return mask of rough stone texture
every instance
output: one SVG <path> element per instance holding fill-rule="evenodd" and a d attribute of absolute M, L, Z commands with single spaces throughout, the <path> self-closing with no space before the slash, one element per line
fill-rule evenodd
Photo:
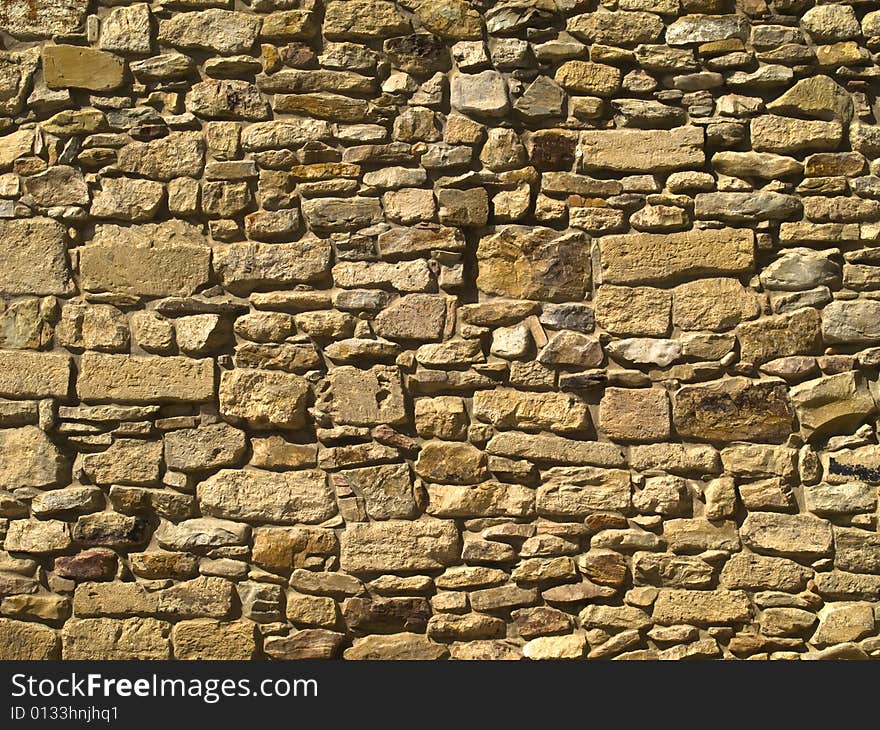
<path fill-rule="evenodd" d="M 621 0 L 589 4 L 580 0 L 247 0 L 0 0 L 0 614 L 0 659 L 490 659 L 880 658 L 878 371 L 880 360 L 880 129 L 877 104 L 880 15 L 873 0 Z"/>

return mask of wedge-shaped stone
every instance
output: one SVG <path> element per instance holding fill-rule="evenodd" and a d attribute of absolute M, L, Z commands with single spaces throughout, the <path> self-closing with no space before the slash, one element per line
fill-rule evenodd
<path fill-rule="evenodd" d="M 66 398 L 70 389 L 71 369 L 71 358 L 68 354 L 19 351 L 8 351 L 0 350 L 0 396 L 15 398 Z"/>
<path fill-rule="evenodd" d="M 667 130 L 591 130 L 582 132 L 580 136 L 581 170 L 586 171 L 597 171 L 623 173 L 660 173 L 678 170 L 702 168 L 705 162 L 703 130 L 695 125 Z"/>
<path fill-rule="evenodd" d="M 62 295 L 71 292 L 72 285 L 67 256 L 67 247 L 64 227 L 58 222 L 48 218 L 26 218 L 22 219 L 0 220 L 0 258 L 3 262 L 0 272 L 0 294 L 12 294 Z"/>
<path fill-rule="evenodd" d="M 749 514 L 743 523 L 740 531 L 743 543 L 756 552 L 776 556 L 809 559 L 824 557 L 831 553 L 833 544 L 831 523 L 808 515 L 794 515 L 774 513 L 754 512 Z"/>
<path fill-rule="evenodd" d="M 791 388 L 790 396 L 798 415 L 802 431 L 809 437 L 819 437 L 834 432 L 848 432 L 868 416 L 875 412 L 876 404 L 866 381 L 859 372 L 850 371 L 805 382 Z"/>
<path fill-rule="evenodd" d="M 553 301 L 576 301 L 582 299 L 590 284 L 591 269 L 588 237 L 580 231 L 559 232 L 549 228 L 519 226 L 506 226 L 494 233 L 481 239 L 477 248 L 478 269 L 477 287 L 484 292 L 523 299 L 543 299 Z"/>
<path fill-rule="evenodd" d="M 804 165 L 794 158 L 770 153 L 722 151 L 714 154 L 711 161 L 714 169 L 725 175 L 743 178 L 779 179 L 799 175 L 803 172 Z"/>
<path fill-rule="evenodd" d="M 679 589 L 661 589 L 653 608 L 653 617 L 656 622 L 667 625 L 680 624 L 690 624 L 703 625 L 741 623 L 747 622 L 751 616 L 751 606 L 747 594 L 743 591 L 706 591 Z"/>
<path fill-rule="evenodd" d="M 740 376 L 703 384 L 683 386 L 673 396 L 674 422 L 679 435 L 697 441 L 752 441 L 778 443 L 784 441 L 793 430 L 794 411 L 790 402 L 784 382 L 776 380 L 754 381 Z"/>
<path fill-rule="evenodd" d="M 214 395 L 214 362 L 210 359 L 194 359 L 183 357 L 167 357 L 135 356 L 87 352 L 81 357 L 77 390 L 81 399 L 88 402 L 152 403 L 161 402 L 201 402 L 211 400 Z"/>
<path fill-rule="evenodd" d="M 238 470 L 224 469 L 199 484 L 197 491 L 202 511 L 215 517 L 252 522 L 265 522 L 281 524 L 320 523 L 336 514 L 335 498 L 327 482 L 326 474 L 319 470 L 290 471 L 281 473 L 258 470 Z"/>
<path fill-rule="evenodd" d="M 81 288 L 91 292 L 115 292 L 140 296 L 188 296 L 210 279 L 211 249 L 198 229 L 180 221 L 170 221 L 158 224 L 146 224 L 125 228 L 115 225 L 98 225 L 94 239 L 79 250 Z"/>
<path fill-rule="evenodd" d="M 344 651 L 343 657 L 347 660 L 398 660 L 405 661 L 428 660 L 436 660 L 446 658 L 450 652 L 446 646 L 430 640 L 425 636 L 421 634 L 407 632 L 387 635 L 373 635 L 355 639 L 352 646 Z"/>
<path fill-rule="evenodd" d="M 436 570 L 453 565 L 459 561 L 461 545 L 455 522 L 435 519 L 423 519 L 411 522 L 393 521 L 366 523 L 349 523 L 342 533 L 340 563 L 342 570 L 353 574 Z"/>
<path fill-rule="evenodd" d="M 684 278 L 702 276 L 739 275 L 750 272 L 754 266 L 754 234 L 750 229 L 719 229 L 693 230 L 679 233 L 659 234 L 641 233 L 607 236 L 600 240 L 603 282 L 622 284 L 656 283 L 665 284 Z"/>
<path fill-rule="evenodd" d="M 853 116 L 853 102 L 848 92 L 827 75 L 814 75 L 799 81 L 781 96 L 768 104 L 767 109 L 776 114 L 813 118 L 828 121 L 839 120 L 847 124 Z"/>
<path fill-rule="evenodd" d="M 548 430 L 564 434 L 582 432 L 591 428 L 592 424 L 587 404 L 575 395 L 568 393 L 540 393 L 520 391 L 509 388 L 497 388 L 492 390 L 477 391 L 474 395 L 473 404 L 473 412 L 475 417 L 500 428 L 534 430 Z"/>

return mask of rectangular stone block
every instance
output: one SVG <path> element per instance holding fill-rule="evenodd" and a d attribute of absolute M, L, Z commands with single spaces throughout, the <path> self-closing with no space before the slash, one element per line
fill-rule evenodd
<path fill-rule="evenodd" d="M 110 354 L 87 352 L 81 358 L 77 389 L 81 400 L 94 402 L 99 401 L 138 403 L 173 402 L 203 402 L 212 399 L 214 392 L 214 363 L 212 359 L 192 359 L 184 357 L 159 357 Z"/>
<path fill-rule="evenodd" d="M 703 149 L 704 133 L 701 128 L 692 126 L 665 130 L 590 130 L 582 132 L 580 137 L 581 167 L 583 171 L 606 171 L 645 174 L 695 168 L 701 168 L 706 161 Z"/>
<path fill-rule="evenodd" d="M 351 573 L 377 573 L 407 571 L 435 570 L 455 564 L 460 557 L 460 539 L 454 521 L 424 519 L 412 522 L 391 520 L 382 522 L 348 524 L 342 534 L 340 560 L 342 570 Z"/>
<path fill-rule="evenodd" d="M 12 220 L 0 220 L 0 294 L 13 294 L 60 295 L 69 293 L 72 287 L 67 257 L 65 231 L 61 224 L 49 218 L 31 218 Z"/>
<path fill-rule="evenodd" d="M 0 396 L 15 398 L 64 398 L 68 395 L 71 369 L 71 357 L 65 353 L 52 353 L 21 351 L 0 351 Z"/>
<path fill-rule="evenodd" d="M 754 233 L 747 229 L 721 228 L 662 234 L 640 233 L 607 236 L 601 239 L 601 265 L 603 282 L 621 284 L 655 283 L 660 284 L 676 283 L 680 279 L 702 276 L 741 275 L 750 272 L 754 266 Z"/>

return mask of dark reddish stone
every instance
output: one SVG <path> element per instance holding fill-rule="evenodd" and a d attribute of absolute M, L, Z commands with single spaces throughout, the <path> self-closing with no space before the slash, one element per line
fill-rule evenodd
<path fill-rule="evenodd" d="M 76 555 L 57 557 L 54 563 L 54 570 L 60 577 L 82 581 L 99 581 L 112 580 L 116 573 L 117 561 L 117 556 L 114 551 L 104 548 L 93 548 L 81 552 Z"/>

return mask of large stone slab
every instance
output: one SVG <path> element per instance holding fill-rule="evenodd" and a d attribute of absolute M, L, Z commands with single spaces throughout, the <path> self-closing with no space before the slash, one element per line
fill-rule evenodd
<path fill-rule="evenodd" d="M 741 536 L 744 543 L 755 552 L 762 553 L 773 556 L 807 559 L 814 559 L 830 555 L 833 546 L 832 529 L 830 522 L 807 515 L 796 515 L 762 512 L 753 512 L 748 515 L 741 527 Z"/>
<path fill-rule="evenodd" d="M 253 469 L 245 470 L 223 469 L 213 476 L 199 484 L 197 491 L 201 509 L 205 513 L 219 518 L 261 523 L 292 524 L 303 523 L 312 524 L 322 522 L 336 514 L 335 497 L 327 482 L 326 474 L 320 470 L 293 471 L 280 473 Z"/>
<path fill-rule="evenodd" d="M 623 173 L 660 173 L 678 170 L 702 168 L 705 162 L 703 129 L 690 126 L 667 130 L 592 130 L 581 132 L 579 145 L 581 156 L 581 170 Z"/>
<path fill-rule="evenodd" d="M 133 226 L 126 228 L 114 225 L 99 225 L 92 241 L 80 249 L 80 283 L 85 290 L 95 292 L 116 292 L 140 296 L 185 296 L 193 293 L 210 278 L 211 250 L 201 233 L 195 228 L 180 221 L 170 221 L 164 223 Z"/>
<path fill-rule="evenodd" d="M 622 284 L 635 284 L 646 283 L 669 284 L 681 279 L 702 276 L 738 275 L 752 271 L 755 260 L 753 231 L 746 229 L 721 228 L 663 234 L 637 233 L 602 237 L 600 245 L 603 282 Z"/>
<path fill-rule="evenodd" d="M 50 353 L 19 351 L 0 351 L 0 396 L 15 398 L 66 398 L 70 389 L 71 365 L 71 357 L 64 353 Z"/>
<path fill-rule="evenodd" d="M 673 394 L 674 419 L 676 430 L 681 437 L 698 441 L 735 441 L 739 440 L 778 443 L 784 441 L 793 430 L 794 411 L 789 400 L 784 382 L 775 380 L 769 381 L 754 381 L 740 376 L 703 384 L 684 386 Z"/>
<path fill-rule="evenodd" d="M 185 357 L 136 356 L 87 352 L 81 358 L 77 389 L 81 399 L 88 402 L 154 403 L 159 402 L 201 402 L 210 400 L 214 394 L 214 362 L 210 359 L 193 359 Z"/>
<path fill-rule="evenodd" d="M 341 542 L 340 565 L 343 570 L 353 574 L 436 570 L 459 563 L 460 540 L 454 521 L 430 519 L 423 519 L 411 522 L 391 520 L 384 522 L 362 523 L 350 523 L 342 533 Z"/>

